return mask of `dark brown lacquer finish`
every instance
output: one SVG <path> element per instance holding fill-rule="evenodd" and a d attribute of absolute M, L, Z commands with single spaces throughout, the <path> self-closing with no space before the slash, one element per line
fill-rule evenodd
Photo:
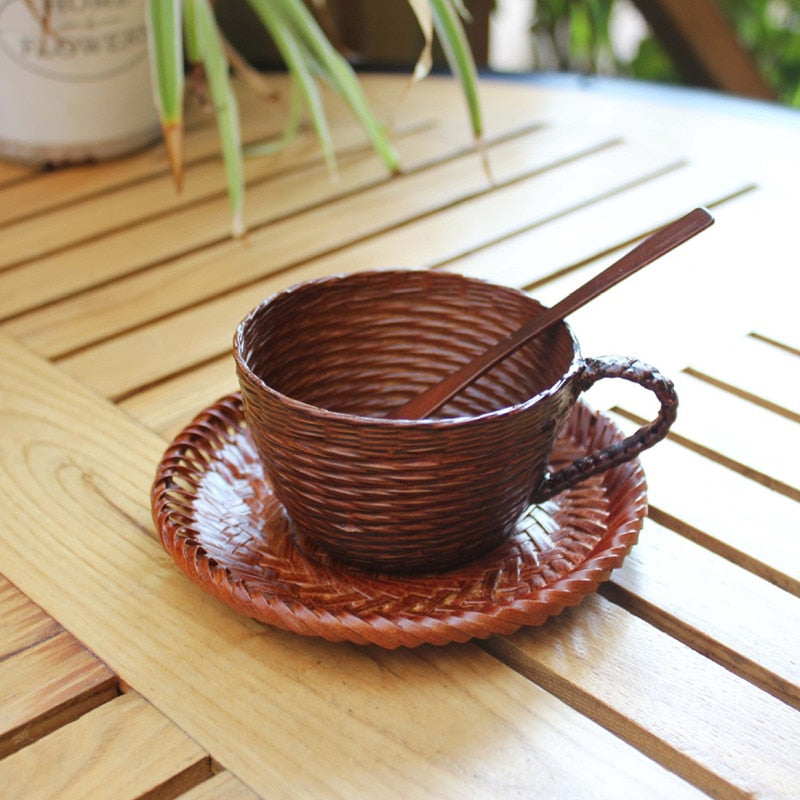
<path fill-rule="evenodd" d="M 512 534 L 487 555 L 452 571 L 414 575 L 381 574 L 344 565 L 313 545 L 298 539 L 283 507 L 272 492 L 242 413 L 240 396 L 233 394 L 200 414 L 171 444 L 160 463 L 152 493 L 153 516 L 164 545 L 182 571 L 206 591 L 246 616 L 304 635 L 391 648 L 457 642 L 513 632 L 523 625 L 538 625 L 595 590 L 620 565 L 638 537 L 646 510 L 645 478 L 637 460 L 614 467 L 521 514 Z M 594 451 L 612 448 L 624 438 L 612 422 L 577 404 L 553 447 L 552 466 L 562 468 Z"/>
<path fill-rule="evenodd" d="M 415 398 L 390 412 L 387 416 L 391 418 L 419 419 L 427 417 L 472 382 L 524 344 L 601 294 L 710 226 L 714 220 L 706 209 L 698 208 L 651 235 L 617 261 L 564 298 L 558 303 L 527 322 L 520 328 L 438 383 L 429 387 Z"/>
<path fill-rule="evenodd" d="M 272 490 L 288 514 L 302 547 L 324 551 L 343 563 L 394 573 L 447 570 L 478 560 L 513 536 L 525 508 L 635 455 L 665 434 L 675 415 L 677 402 L 671 384 L 653 369 L 634 360 L 582 358 L 569 326 L 561 321 L 516 350 L 442 406 L 436 419 L 386 419 L 385 410 L 402 404 L 472 360 L 545 310 L 540 304 L 522 292 L 445 272 L 400 270 L 356 273 L 300 284 L 265 301 L 240 324 L 235 337 L 235 353 L 245 416 Z M 552 445 L 581 392 L 601 377 L 623 377 L 655 390 L 662 407 L 657 421 L 626 440 L 584 455 L 581 461 L 549 476 Z"/>

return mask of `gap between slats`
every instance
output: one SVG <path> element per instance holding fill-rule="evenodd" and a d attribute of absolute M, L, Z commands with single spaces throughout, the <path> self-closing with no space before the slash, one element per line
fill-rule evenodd
<path fill-rule="evenodd" d="M 17 205 L 8 202 L 0 210 L 0 229 L 22 222 L 32 217 L 49 214 L 135 187 L 147 182 L 160 182 L 171 188 L 170 170 L 163 145 L 159 142 L 122 158 L 104 162 L 99 168 L 96 164 L 79 164 L 55 170 L 29 170 L 17 179 L 0 184 L 0 192 L 26 182 L 31 188 Z M 219 190 L 224 188 L 224 170 L 221 162 L 218 132 L 211 114 L 203 111 L 197 104 L 189 104 L 185 126 L 184 171 L 191 186 L 193 171 L 213 162 Z M 266 103 L 246 92 L 239 104 L 241 136 L 246 147 L 270 140 L 279 141 L 285 127 L 286 102 Z M 310 160 L 321 162 L 322 156 L 310 125 L 304 124 L 293 141 L 271 159 L 282 170 L 281 158 L 301 164 Z M 337 137 L 344 128 L 351 139 L 353 131 L 360 129 L 356 120 L 333 104 L 328 110 L 332 120 L 336 120 Z M 174 191 L 172 207 L 178 209 L 186 198 Z M 402 125 L 392 132 L 402 137 Z M 416 121 L 411 127 L 425 125 L 425 121 Z M 368 150 L 364 135 L 360 134 L 360 140 Z"/>
<path fill-rule="evenodd" d="M 750 335 L 754 338 L 773 346 L 784 350 L 795 355 L 800 356 L 800 350 L 793 346 L 770 337 L 753 331 Z"/>
<path fill-rule="evenodd" d="M 482 647 L 554 695 L 710 795 L 729 798 L 749 798 L 755 796 L 789 797 L 796 764 L 789 754 L 791 731 L 799 727 L 797 712 L 726 669 L 600 595 L 586 596 L 577 609 L 568 609 L 539 628 L 525 628 L 510 637 L 492 637 Z M 730 722 L 723 730 L 718 727 L 719 718 Z M 766 750 L 771 753 L 769 765 L 762 758 Z M 764 719 L 770 719 L 770 725 L 762 731 Z"/>
<path fill-rule="evenodd" d="M 800 599 L 800 541 L 791 532 L 800 529 L 800 505 L 796 500 L 797 488 L 790 485 L 783 493 L 775 489 L 775 475 L 785 468 L 782 458 L 785 445 L 768 437 L 764 446 L 756 434 L 751 441 L 752 463 L 745 465 L 725 452 L 733 448 L 744 452 L 735 429 L 728 434 L 725 426 L 712 432 L 702 418 L 694 418 L 694 392 L 690 392 L 667 439 L 640 456 L 648 477 L 650 516 L 656 522 L 796 597 Z M 722 389 L 687 376 L 705 398 L 701 405 L 738 418 L 752 420 L 749 436 L 774 428 L 773 435 L 785 430 L 784 438 L 798 430 L 794 423 L 740 397 L 738 393 L 718 396 Z M 612 408 L 622 429 L 629 434 L 646 419 L 640 410 L 641 393 L 634 390 L 622 405 Z M 686 380 L 676 380 L 679 398 L 687 387 Z M 690 416 L 686 435 L 681 429 L 682 418 Z M 754 469 L 754 463 L 762 464 L 759 470 Z"/>
<path fill-rule="evenodd" d="M 184 254 L 212 247 L 230 239 L 226 207 L 228 194 L 216 175 L 223 168 L 212 158 L 198 160 L 189 171 L 187 178 L 195 177 L 195 184 L 190 184 L 193 190 L 170 195 L 172 191 L 165 175 L 133 181 L 87 198 L 83 198 L 80 205 L 75 204 L 75 214 L 80 217 L 102 213 L 102 204 L 93 210 L 86 210 L 80 206 L 96 201 L 101 204 L 113 198 L 121 198 L 136 187 L 148 185 L 164 195 L 161 205 L 142 212 L 138 204 L 132 204 L 135 216 L 84 234 L 77 232 L 59 236 L 57 246 L 36 245 L 36 250 L 27 253 L 20 258 L 0 265 L 0 274 L 28 268 L 37 261 L 47 258 L 54 258 L 75 248 L 102 241 L 124 231 L 133 231 L 154 221 L 177 218 L 193 209 L 215 206 L 219 209 L 219 224 L 215 230 L 198 230 L 196 243 L 180 251 Z M 299 175 L 312 170 L 319 170 L 323 165 L 322 159 L 316 155 L 306 159 L 300 158 L 295 162 L 284 167 L 274 167 L 265 163 L 249 167 L 250 177 L 245 181 L 249 194 L 259 188 L 289 175 Z M 361 143 L 341 148 L 337 156 L 340 162 L 364 157 L 370 153 L 368 146 Z M 421 126 L 397 132 L 397 142 L 425 128 Z M 44 213 L 54 215 L 70 211 L 72 205 L 63 205 Z M 31 214 L 32 227 L 40 228 L 43 218 L 41 214 Z M 249 225 L 249 231 L 257 230 L 268 222 L 256 221 Z M 26 218 L 12 222 L 7 228 L 26 224 Z M 203 168 L 207 174 L 191 176 Z M 390 180 L 386 174 L 377 180 Z M 13 240 L 8 249 L 14 249 Z"/>
<path fill-rule="evenodd" d="M 665 442 L 641 456 L 647 473 L 656 477 L 650 488 L 650 517 L 667 528 L 800 599 L 800 561 L 798 557 L 799 541 L 791 534 L 800 524 L 799 490 L 721 452 L 724 445 L 701 444 L 673 430 Z M 643 416 L 615 406 L 612 410 L 623 421 L 640 425 L 646 422 Z M 706 510 L 701 503 L 716 511 Z M 622 424 L 627 432 L 633 429 Z"/>
<path fill-rule="evenodd" d="M 0 227 L 16 223 L 35 215 L 42 215 L 149 181 L 161 181 L 171 186 L 166 155 L 161 142 L 117 160 L 103 162 L 101 169 L 94 165 L 76 165 L 56 170 L 34 170 L 9 164 L 2 165 L 7 176 L 0 176 L 0 191 L 26 182 L 32 185 L 31 197 L 22 200 L 20 214 L 10 202 L 0 209 Z M 274 95 L 267 103 L 235 79 L 234 84 L 238 96 L 242 139 L 246 146 L 267 141 L 279 141 L 285 129 L 288 106 L 288 84 L 285 73 L 274 73 L 265 76 L 274 86 Z M 185 170 L 191 181 L 191 173 L 197 167 L 212 161 L 218 162 L 215 170 L 219 190 L 224 188 L 224 171 L 220 161 L 218 133 L 210 110 L 194 103 L 187 106 L 185 154 Z M 403 124 L 387 123 L 392 139 L 402 138 L 403 130 L 431 124 L 429 111 L 422 100 L 407 91 L 407 84 L 400 75 L 375 77 L 363 74 L 361 81 L 381 117 L 387 109 L 387 95 L 394 93 L 403 104 Z M 326 114 L 336 137 L 335 148 L 342 153 L 342 132 L 352 140 L 355 132 L 365 151 L 373 152 L 359 124 L 345 104 L 331 92 L 326 92 Z M 274 163 L 297 158 L 322 162 L 321 150 L 309 124 L 304 124 L 299 135 L 268 158 Z M 512 117 L 519 119 L 518 111 L 501 105 L 492 107 L 492 124 L 501 119 L 502 126 Z M 456 87 L 450 87 L 439 98 L 443 105 L 456 107 L 460 100 Z M 460 139 L 470 138 L 466 126 L 459 124 Z M 174 193 L 174 205 L 181 206 L 181 197 Z M 267 159 L 249 159 L 250 164 Z"/>
<path fill-rule="evenodd" d="M 384 226 L 348 240 L 317 251 L 311 257 L 284 263 L 249 280 L 231 284 L 213 292 L 206 293 L 196 300 L 184 303 L 175 310 L 145 319 L 138 323 L 105 336 L 100 336 L 77 347 L 50 354 L 55 361 L 67 359 L 95 346 L 122 336 L 220 299 L 226 298 L 256 285 L 268 278 L 274 278 L 289 272 L 307 262 L 334 256 L 351 248 L 375 240 L 379 237 L 455 208 L 495 191 L 535 177 L 551 169 L 557 169 L 575 160 L 571 157 L 560 162 L 554 162 L 545 170 L 538 170 L 507 182 L 495 184 L 492 189 L 461 197 L 453 201 L 422 212 L 417 216 Z M 670 165 L 664 169 L 644 176 L 614 189 L 607 194 L 592 197 L 551 217 L 539 220 L 510 235 L 530 230 L 555 219 L 656 178 L 674 170 L 679 165 Z M 605 142 L 596 149 L 578 154 L 574 158 L 591 156 L 614 144 Z M 430 269 L 438 268 L 444 264 L 431 264 Z"/>
<path fill-rule="evenodd" d="M 24 747 L 108 701 L 120 693 L 116 676 L 73 637 L 0 574 L 0 759 Z"/>
<path fill-rule="evenodd" d="M 774 403 L 755 394 L 735 386 L 697 369 L 686 367 L 685 373 L 703 382 L 737 396 L 753 404 L 784 417 L 793 422 L 800 422 L 800 413 L 791 410 L 781 405 Z"/>
<path fill-rule="evenodd" d="M 121 694 L 64 726 L 0 761 L 0 780 L 10 797 L 43 798 L 55 797 L 80 799 L 108 795 L 132 797 L 148 800 L 170 800 L 212 777 L 212 767 L 209 755 L 159 711 L 135 692 Z"/>
<path fill-rule="evenodd" d="M 127 195 L 132 187 L 149 182 L 151 194 L 158 187 L 158 207 L 154 213 L 142 214 L 142 201 L 125 202 L 120 213 L 125 222 L 119 222 L 83 238 L 76 232 L 71 232 L 72 239 L 65 245 L 61 235 L 57 249 L 50 249 L 36 241 L 36 250 L 0 267 L 0 275 L 5 270 L 28 266 L 28 262 L 55 255 L 129 229 L 135 230 L 154 217 L 179 218 L 182 211 L 210 204 L 215 206 L 216 233 L 201 225 L 204 247 L 229 239 L 227 198 L 222 167 L 204 158 L 195 161 L 188 171 L 187 187 L 181 195 L 176 195 L 166 179 L 166 165 L 162 166 L 165 175 L 148 175 L 144 179 L 110 187 L 97 198 Z M 396 144 L 401 145 L 413 135 L 425 132 L 435 132 L 438 150 L 422 159 L 404 157 L 403 175 L 476 151 L 474 143 L 462 143 L 463 136 L 454 136 L 433 119 L 428 109 L 411 109 L 408 121 L 393 128 L 392 136 Z M 257 187 L 269 184 L 294 171 L 320 170 L 331 181 L 324 160 L 315 141 L 308 138 L 271 157 L 246 160 L 247 180 L 250 198 Z M 337 119 L 337 156 L 341 164 L 349 158 L 371 156 L 375 181 L 388 181 L 390 177 L 365 139 L 362 129 L 351 116 Z M 521 135 L 546 125 L 541 121 L 522 119 L 514 109 L 501 109 L 493 123 L 494 131 L 484 140 L 490 144 Z M 250 229 L 254 231 L 268 222 L 269 207 L 264 211 L 254 212 L 253 218 L 247 220 Z M 49 228 L 58 227 L 58 209 L 43 213 Z M 86 213 L 97 214 L 97 210 L 75 204 L 79 219 Z M 202 167 L 205 176 L 194 175 L 194 182 L 188 179 Z M 61 220 L 60 228 L 80 228 L 74 224 L 67 225 Z M 82 205 L 92 204 L 92 196 L 82 199 Z M 203 132 L 206 137 L 216 135 L 212 129 Z M 15 247 L 13 238 L 7 249 Z M 120 168 L 125 170 L 127 162 L 122 162 Z M 62 207 L 70 212 L 70 203 Z M 202 188 L 203 181 L 212 188 Z M 179 255 L 181 251 L 171 253 L 172 257 Z M 114 163 L 103 175 L 114 168 Z M 48 212 L 53 219 L 47 219 Z"/>
<path fill-rule="evenodd" d="M 162 144 L 158 143 L 111 163 L 105 162 L 100 169 L 93 163 L 87 165 L 81 164 L 60 168 L 56 171 L 48 169 L 34 169 L 27 175 L 0 185 L 0 192 L 10 189 L 18 189 L 21 184 L 28 184 L 35 200 L 15 205 L 7 203 L 0 212 L 0 230 L 44 214 L 48 214 L 123 191 L 150 181 L 171 181 L 170 170 Z M 216 129 L 209 120 L 190 122 L 185 126 L 185 151 L 184 172 L 189 175 L 199 166 L 214 162 L 221 167 Z M 246 146 L 264 139 L 264 135 L 254 135 L 252 120 L 246 120 L 242 138 Z M 180 205 L 180 196 L 175 192 L 175 205 Z M 25 210 L 19 211 L 19 205 Z"/>
<path fill-rule="evenodd" d="M 131 706 L 130 701 L 118 699 L 133 691 L 67 631 L 0 574 L 0 776 L 11 774 L 14 782 L 21 771 L 26 776 L 20 785 L 24 797 L 44 796 L 63 775 L 75 775 L 79 784 L 83 778 L 79 772 L 105 768 L 97 765 L 110 762 L 105 739 L 120 735 L 120 724 L 114 709 Z M 194 745 L 195 752 L 190 764 L 176 761 L 163 765 L 156 785 L 151 785 L 141 797 L 166 800 L 202 783 L 224 767 L 211 764 L 210 758 Z M 175 747 L 184 734 L 174 730 L 174 726 L 133 692 L 133 703 L 138 709 L 133 719 L 148 719 L 149 730 L 172 730 L 168 737 Z M 83 748 L 85 737 L 95 732 L 98 751 L 85 761 Z M 232 775 L 217 782 L 210 780 L 208 788 L 241 786 Z M 73 789 L 70 781 L 64 788 L 67 793 Z M 99 729 L 96 719 L 106 720 Z M 0 784 L 6 789 L 6 782 L 0 777 Z"/>
<path fill-rule="evenodd" d="M 639 542 L 626 561 L 599 590 L 602 595 L 716 663 L 796 710 L 800 710 L 800 666 L 795 657 L 794 635 L 800 626 L 800 603 L 797 598 L 755 575 L 665 528 L 653 519 L 645 525 Z M 765 618 L 772 619 L 771 636 L 762 638 Z"/>
<path fill-rule="evenodd" d="M 154 380 L 132 386 L 128 389 L 113 396 L 117 403 L 149 390 L 171 379 L 177 374 L 188 372 L 193 368 L 194 364 L 190 364 L 179 370 L 172 370 Z M 571 215 L 591 207 L 591 203 L 581 202 L 577 206 L 564 209 L 558 218 L 567 222 Z M 198 366 L 228 355 L 227 341 L 225 348 L 211 354 L 200 361 L 196 362 Z M 526 225 L 521 233 L 528 233 L 540 227 L 545 222 L 534 222 Z M 431 269 L 453 264 L 453 260 L 449 258 L 442 262 L 434 262 L 428 265 Z M 622 187 L 616 196 L 624 195 L 630 188 L 637 188 L 648 181 L 636 181 L 634 187 Z M 643 231 L 631 237 L 630 233 L 625 233 L 625 240 L 632 240 L 647 232 Z M 724 202 L 726 197 L 714 199 L 710 205 Z M 572 265 L 558 271 L 558 274 L 576 268 Z M 552 223 L 554 218 L 549 218 L 547 222 Z M 335 271 L 336 264 L 329 271 Z M 583 258 L 580 263 L 585 263 Z M 343 254 L 349 251 L 345 250 Z"/>
<path fill-rule="evenodd" d="M 352 201 L 367 192 L 384 191 L 402 181 L 414 181 L 429 172 L 462 162 L 465 179 L 470 169 L 476 176 L 468 190 L 457 195 L 457 188 L 451 191 L 445 204 L 437 204 L 439 210 L 454 202 L 463 202 L 491 191 L 559 167 L 621 143 L 614 139 L 591 139 L 585 135 L 583 144 L 579 144 L 571 151 L 561 153 L 548 164 L 541 164 L 532 169 L 517 169 L 493 187 L 477 165 L 475 148 L 454 147 L 432 159 L 427 151 L 423 162 L 414 164 L 400 176 L 390 178 L 379 166 L 363 161 L 363 152 L 341 155 L 342 168 L 349 163 L 351 170 L 341 170 L 342 178 L 339 185 L 331 182 L 319 160 L 305 168 L 273 172 L 257 185 L 265 187 L 280 186 L 285 177 L 295 182 L 309 170 L 316 170 L 316 175 L 307 174 L 321 184 L 318 195 L 304 197 L 301 206 L 289 200 L 265 204 L 258 220 L 251 222 L 245 242 L 238 242 L 229 238 L 224 202 L 220 201 L 216 219 L 219 232 L 210 231 L 205 223 L 191 226 L 191 234 L 182 233 L 177 242 L 167 242 L 157 255 L 148 253 L 143 262 L 139 264 L 139 256 L 127 256 L 127 262 L 104 268 L 103 274 L 89 279 L 82 271 L 76 279 L 64 279 L 36 297 L 14 300 L 8 295 L 3 319 L 12 321 L 29 312 L 63 302 L 163 267 L 171 261 L 182 262 L 187 259 L 229 253 L 255 246 L 260 236 L 305 214 L 336 213 L 335 204 Z M 487 148 L 497 148 L 548 130 L 540 124 L 532 124 L 495 138 L 487 143 Z M 131 227 L 128 232 L 158 237 L 158 233 L 169 215 L 158 214 Z M 82 262 L 95 258 L 108 259 L 109 255 L 103 251 L 81 254 L 81 242 L 64 249 Z M 236 285 L 236 270 L 232 270 L 230 277 L 219 276 L 221 286 Z M 52 265 L 56 275 L 64 268 L 73 271 L 81 269 L 78 263 Z M 95 237 L 97 247 L 107 241 L 113 245 L 113 236 L 103 231 Z M 203 209 L 209 204 L 205 200 L 183 207 L 182 212 Z M 294 183 L 281 189 L 281 197 L 289 197 L 298 190 Z M 27 262 L 15 270 L 44 269 L 44 263 L 32 265 Z M 6 291 L 12 291 L 15 280 L 7 269 Z M 176 224 L 181 230 L 192 218 L 176 217 Z M 158 223 L 154 233 L 148 230 L 149 223 Z M 426 149 L 434 147 L 434 134 Z M 437 131 L 427 131 L 425 141 Z M 319 253 L 305 253 L 304 258 L 313 257 Z M 4 282 L 0 273 L 0 289 Z"/>
<path fill-rule="evenodd" d="M 754 481 L 795 501 L 800 502 L 800 489 L 759 470 L 754 468 L 743 462 L 725 455 L 708 446 L 702 444 L 676 433 L 669 433 L 671 440 L 698 454 L 703 456 Z M 616 406 L 612 411 L 640 425 L 648 421 L 643 418 Z"/>

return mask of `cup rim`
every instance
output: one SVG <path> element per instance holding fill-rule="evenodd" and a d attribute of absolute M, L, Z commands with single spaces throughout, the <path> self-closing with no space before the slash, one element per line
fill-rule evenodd
<path fill-rule="evenodd" d="M 244 336 L 246 328 L 261 311 L 277 298 L 313 285 L 338 281 L 357 275 L 396 273 L 424 273 L 432 270 L 418 269 L 384 268 L 334 274 L 299 282 L 272 293 L 259 302 L 237 325 L 233 338 L 233 353 L 238 369 L 265 391 L 292 409 L 323 419 L 336 419 L 366 425 L 371 424 L 390 427 L 436 427 L 472 424 L 501 417 L 508 417 L 523 413 L 546 398 L 556 394 L 581 368 L 582 356 L 578 340 L 569 323 L 564 320 L 556 324 L 563 326 L 573 345 L 573 354 L 568 369 L 552 384 L 535 395 L 523 401 L 479 414 L 448 417 L 428 417 L 420 419 L 386 418 L 335 411 L 292 397 L 272 387 L 253 371 L 248 364 L 244 352 Z M 447 273 L 472 281 L 479 282 L 516 292 L 535 300 L 520 290 L 483 279 L 452 273 Z"/>

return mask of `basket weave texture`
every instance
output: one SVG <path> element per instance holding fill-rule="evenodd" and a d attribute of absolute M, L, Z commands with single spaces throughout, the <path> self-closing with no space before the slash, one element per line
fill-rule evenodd
<path fill-rule="evenodd" d="M 646 512 L 646 483 L 638 460 L 630 461 L 590 479 L 523 515 L 514 533 L 486 556 L 456 570 L 410 576 L 369 572 L 333 561 L 325 551 L 298 549 L 286 512 L 270 489 L 242 413 L 240 396 L 233 394 L 200 414 L 169 446 L 159 466 L 152 493 L 153 516 L 164 545 L 182 571 L 205 590 L 244 615 L 299 634 L 390 648 L 458 642 L 513 632 L 523 625 L 538 625 L 595 590 L 623 560 L 636 541 Z M 573 411 L 552 452 L 555 468 L 624 437 L 612 422 L 580 404 Z"/>
<path fill-rule="evenodd" d="M 234 347 L 246 418 L 273 488 L 308 547 L 322 545 L 335 557 L 363 567 L 405 572 L 448 569 L 483 556 L 512 533 L 546 467 L 551 446 L 577 397 L 572 385 L 581 365 L 577 344 L 567 324 L 558 324 L 509 357 L 443 407 L 437 420 L 388 420 L 385 414 L 469 361 L 541 311 L 542 306 L 522 292 L 445 272 L 400 270 L 357 273 L 305 283 L 277 295 L 254 310 L 239 326 Z"/>

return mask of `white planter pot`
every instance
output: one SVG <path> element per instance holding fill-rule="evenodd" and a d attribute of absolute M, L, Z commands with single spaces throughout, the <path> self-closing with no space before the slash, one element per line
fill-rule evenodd
<path fill-rule="evenodd" d="M 146 145 L 159 135 L 149 71 L 143 0 L 50 0 L 49 24 L 43 26 L 40 16 L 46 5 L 45 0 L 0 0 L 0 155 L 23 162 L 61 164 L 114 157 Z"/>

